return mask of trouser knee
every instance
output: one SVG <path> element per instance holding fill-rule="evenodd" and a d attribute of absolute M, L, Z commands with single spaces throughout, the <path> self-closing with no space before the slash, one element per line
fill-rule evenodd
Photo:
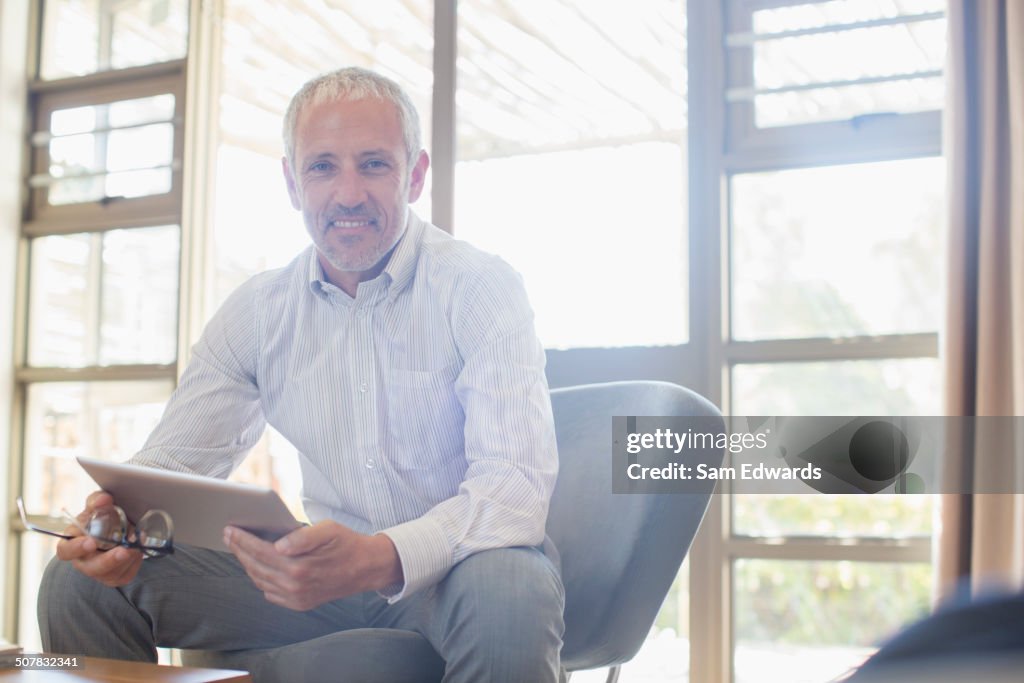
<path fill-rule="evenodd" d="M 44 648 L 51 651 L 51 645 L 68 623 L 73 623 L 81 610 L 91 608 L 88 604 L 88 595 L 93 592 L 93 587 L 87 584 L 92 581 L 79 573 L 69 563 L 53 557 L 45 568 L 39 587 L 37 605 L 39 625 Z"/>
<path fill-rule="evenodd" d="M 53 558 L 44 571 L 40 586 L 37 607 L 40 633 L 44 649 L 49 652 L 81 654 L 126 659 L 155 660 L 155 651 L 148 623 L 117 589 L 108 587 L 80 573 L 70 563 Z"/>
<path fill-rule="evenodd" d="M 549 623 L 558 627 L 560 637 L 564 597 L 564 591 L 559 574 L 548 558 L 534 548 L 516 547 L 490 550 L 478 553 L 465 560 L 454 570 L 463 573 L 464 581 L 478 600 L 475 606 L 478 613 L 481 603 L 490 605 L 489 611 L 525 625 L 529 624 L 540 625 Z"/>
<path fill-rule="evenodd" d="M 472 555 L 455 567 L 439 588 L 444 593 L 441 602 L 450 605 L 446 615 L 452 620 L 452 627 L 461 630 L 473 640 L 479 652 L 491 652 L 497 658 L 518 659 L 538 655 L 549 660 L 553 657 L 556 662 L 563 632 L 564 591 L 557 571 L 548 558 L 534 548 L 505 548 L 485 551 Z"/>

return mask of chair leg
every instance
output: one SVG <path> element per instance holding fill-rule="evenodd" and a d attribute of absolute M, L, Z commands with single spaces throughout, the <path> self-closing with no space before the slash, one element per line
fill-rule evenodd
<path fill-rule="evenodd" d="M 616 666 L 609 667 L 608 674 L 606 679 L 606 683 L 617 683 L 620 673 L 621 669 L 621 665 L 614 665 Z"/>

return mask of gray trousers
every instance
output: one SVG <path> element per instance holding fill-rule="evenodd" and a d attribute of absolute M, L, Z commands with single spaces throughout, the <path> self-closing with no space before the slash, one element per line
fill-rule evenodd
<path fill-rule="evenodd" d="M 506 548 L 480 552 L 457 564 L 441 582 L 390 605 L 376 593 L 364 593 L 328 603 L 307 612 L 293 611 L 267 602 L 232 554 L 182 546 L 168 557 L 144 561 L 137 577 L 125 587 L 109 588 L 80 574 L 68 563 L 53 559 L 44 573 L 39 595 L 38 614 L 43 645 L 47 652 L 88 655 L 131 660 L 156 661 L 156 647 L 210 650 L 242 650 L 277 647 L 353 628 L 389 628 L 420 632 L 445 661 L 445 683 L 476 682 L 540 683 L 559 680 L 559 653 L 562 644 L 564 593 L 557 568 L 536 548 Z"/>

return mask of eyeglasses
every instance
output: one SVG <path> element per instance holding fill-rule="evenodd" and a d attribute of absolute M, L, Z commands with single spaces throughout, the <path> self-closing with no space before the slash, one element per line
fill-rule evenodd
<path fill-rule="evenodd" d="M 123 509 L 115 505 L 97 508 L 83 524 L 65 509 L 61 510 L 64 521 L 75 527 L 84 534 L 95 539 L 98 549 L 103 551 L 118 547 L 123 547 L 140 550 L 145 558 L 161 557 L 173 553 L 173 522 L 169 514 L 162 510 L 152 510 L 144 514 L 132 528 Z M 18 497 L 16 501 L 22 522 L 26 529 L 64 539 L 71 539 L 78 536 L 45 528 L 29 521 L 22 498 Z"/>

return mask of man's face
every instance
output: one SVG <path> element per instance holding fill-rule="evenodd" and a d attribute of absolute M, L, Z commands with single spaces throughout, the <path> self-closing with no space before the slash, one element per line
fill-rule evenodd
<path fill-rule="evenodd" d="M 337 100 L 309 105 L 301 112 L 296 124 L 293 168 L 285 158 L 283 166 L 293 207 L 302 211 L 305 224 L 319 253 L 320 261 L 330 281 L 348 291 L 359 282 L 376 276 L 385 265 L 385 259 L 403 234 L 408 204 L 420 196 L 429 161 L 425 152 L 419 152 L 410 168 L 397 108 L 391 102 L 377 99 Z"/>

